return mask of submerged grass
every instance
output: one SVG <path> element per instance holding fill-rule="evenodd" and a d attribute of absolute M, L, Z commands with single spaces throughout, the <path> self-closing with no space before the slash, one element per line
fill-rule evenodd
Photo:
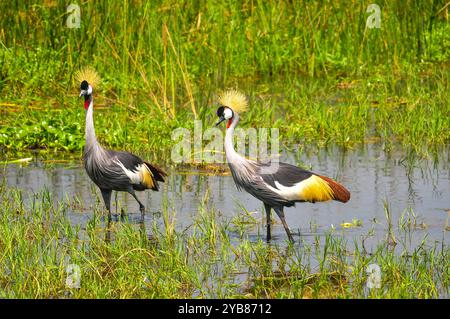
<path fill-rule="evenodd" d="M 114 222 L 108 225 L 98 212 L 84 227 L 71 224 L 67 216 L 68 207 L 74 204 L 69 199 L 55 203 L 48 190 L 26 197 L 21 190 L 7 187 L 4 182 L 0 187 L 0 201 L 4 206 L 0 219 L 0 285 L 1 297 L 18 298 L 221 298 L 229 297 L 248 298 L 324 298 L 328 297 L 351 298 L 427 298 L 448 297 L 449 279 L 449 249 L 443 245 L 424 243 L 412 251 L 395 252 L 383 241 L 372 251 L 367 252 L 361 243 L 349 244 L 339 236 L 329 233 L 323 239 L 323 245 L 268 245 L 263 240 L 251 241 L 242 233 L 233 230 L 239 222 L 222 219 L 215 210 L 208 206 L 207 194 L 190 227 L 182 232 L 176 228 L 176 213 L 165 207 L 160 221 L 154 220 L 149 236 L 143 227 L 126 222 Z M 380 288 L 369 289 L 366 284 L 368 279 L 367 266 L 377 264 L 381 269 Z"/>

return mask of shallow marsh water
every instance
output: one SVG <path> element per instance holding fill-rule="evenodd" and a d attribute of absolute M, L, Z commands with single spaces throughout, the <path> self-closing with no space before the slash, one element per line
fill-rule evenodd
<path fill-rule="evenodd" d="M 388 224 L 385 211 L 385 203 L 389 208 L 398 250 L 402 251 L 415 248 L 425 240 L 427 244 L 448 244 L 448 227 L 450 211 L 450 169 L 447 150 L 442 151 L 439 157 L 432 160 L 407 160 L 401 151 L 385 152 L 380 145 L 370 144 L 351 150 L 343 151 L 337 148 L 317 152 L 312 154 L 294 151 L 284 153 L 281 157 L 283 161 L 301 165 L 316 172 L 337 179 L 351 191 L 351 199 L 346 205 L 338 202 L 316 203 L 299 203 L 295 207 L 286 209 L 287 222 L 299 243 L 312 243 L 331 231 L 337 236 L 342 236 L 350 242 L 364 238 L 366 250 L 374 249 L 379 242 L 386 239 L 388 232 Z M 261 238 L 265 239 L 263 204 L 245 192 L 238 192 L 230 175 L 206 174 L 198 170 L 169 170 L 169 177 L 160 192 L 142 192 L 137 194 L 146 206 L 147 213 L 144 222 L 150 236 L 153 220 L 163 228 L 162 207 L 166 206 L 176 221 L 174 226 L 179 230 L 188 229 L 196 215 L 201 202 L 207 196 L 207 207 L 216 209 L 221 217 L 230 221 L 237 216 L 246 217 L 245 208 L 256 221 L 253 226 L 247 228 L 245 233 L 252 242 Z M 68 216 L 72 223 L 83 228 L 93 216 L 95 204 L 99 210 L 103 207 L 98 189 L 94 187 L 85 172 L 81 162 L 55 163 L 50 165 L 37 159 L 28 165 L 9 164 L 0 173 L 6 180 L 7 185 L 24 190 L 24 202 L 28 203 L 31 194 L 47 189 L 56 201 L 77 198 L 79 203 L 68 208 Z M 118 213 L 122 210 L 128 214 L 128 222 L 140 223 L 140 215 L 137 203 L 129 194 L 121 193 L 113 197 L 113 211 Z M 272 231 L 273 243 L 285 245 L 286 235 L 278 217 L 274 216 L 275 224 Z M 403 220 L 409 226 L 407 235 L 400 232 L 399 223 Z M 237 232 L 231 236 L 238 242 L 240 236 Z"/>

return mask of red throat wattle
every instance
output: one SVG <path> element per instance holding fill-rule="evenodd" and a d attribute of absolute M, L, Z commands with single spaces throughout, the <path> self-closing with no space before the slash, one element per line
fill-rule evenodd
<path fill-rule="evenodd" d="M 227 127 L 226 125 L 227 129 L 231 126 L 232 122 L 232 119 L 229 119 L 227 123 Z"/>
<path fill-rule="evenodd" d="M 90 103 L 90 99 L 86 99 L 88 100 L 85 100 L 84 105 L 85 110 L 87 110 L 89 107 Z"/>

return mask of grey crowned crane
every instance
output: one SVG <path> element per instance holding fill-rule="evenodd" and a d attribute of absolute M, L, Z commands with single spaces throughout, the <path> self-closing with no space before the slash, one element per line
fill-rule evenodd
<path fill-rule="evenodd" d="M 217 111 L 218 121 L 215 126 L 227 120 L 225 142 L 225 151 L 228 164 L 238 190 L 243 189 L 264 203 L 267 220 L 267 240 L 271 240 L 271 208 L 279 216 L 290 241 L 294 241 L 285 219 L 284 208 L 294 206 L 298 202 L 317 202 L 334 200 L 346 203 L 350 198 L 350 193 L 344 186 L 329 178 L 286 163 L 263 163 L 247 159 L 237 153 L 234 148 L 233 141 L 234 131 L 239 122 L 239 113 L 246 111 L 248 104 L 246 97 L 241 93 L 235 90 L 229 90 L 219 97 L 220 106 Z"/>
<path fill-rule="evenodd" d="M 112 191 L 122 191 L 130 193 L 136 200 L 139 204 L 142 219 L 145 212 L 145 207 L 137 197 L 134 191 L 142 191 L 149 189 L 155 191 L 159 190 L 158 182 L 164 182 L 164 177 L 168 175 L 161 169 L 154 165 L 148 163 L 137 156 L 128 152 L 109 150 L 105 149 L 98 143 L 95 132 L 93 117 L 93 88 L 99 83 L 100 79 L 97 73 L 92 68 L 86 68 L 79 71 L 75 76 L 80 84 L 80 97 L 84 96 L 84 105 L 86 112 L 86 121 L 85 134 L 86 142 L 83 154 L 84 166 L 87 173 L 91 180 L 99 187 L 106 207 L 111 219 L 111 209 L 110 204 Z"/>

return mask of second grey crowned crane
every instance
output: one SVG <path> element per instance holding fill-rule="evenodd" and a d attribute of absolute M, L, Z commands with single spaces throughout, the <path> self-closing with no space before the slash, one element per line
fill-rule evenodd
<path fill-rule="evenodd" d="M 86 142 L 83 154 L 84 165 L 87 173 L 91 180 L 99 187 L 106 207 L 111 219 L 111 209 L 110 204 L 112 191 L 122 191 L 130 193 L 136 200 L 139 203 L 142 219 L 145 212 L 145 207 L 137 197 L 134 191 L 142 191 L 149 189 L 155 191 L 159 190 L 158 182 L 164 182 L 164 177 L 168 175 L 161 169 L 154 165 L 148 163 L 137 156 L 128 152 L 109 150 L 105 149 L 98 143 L 95 132 L 93 117 L 93 88 L 100 80 L 98 74 L 92 68 L 86 68 L 76 73 L 76 79 L 81 82 L 80 89 L 80 97 L 84 96 L 84 105 L 86 112 L 86 125 L 85 132 Z"/>
<path fill-rule="evenodd" d="M 346 203 L 350 198 L 350 192 L 342 185 L 331 179 L 286 163 L 263 163 L 247 159 L 236 152 L 233 143 L 234 131 L 239 122 L 239 114 L 247 110 L 248 104 L 246 96 L 235 90 L 228 90 L 219 97 L 220 106 L 216 112 L 219 119 L 216 126 L 227 120 L 227 129 L 225 139 L 225 150 L 227 161 L 237 188 L 243 189 L 264 203 L 267 217 L 267 240 L 271 240 L 271 232 L 270 228 L 271 220 L 271 208 L 278 214 L 290 241 L 294 241 L 291 233 L 285 220 L 284 207 L 294 206 L 296 202 L 314 202 L 334 200 Z"/>

